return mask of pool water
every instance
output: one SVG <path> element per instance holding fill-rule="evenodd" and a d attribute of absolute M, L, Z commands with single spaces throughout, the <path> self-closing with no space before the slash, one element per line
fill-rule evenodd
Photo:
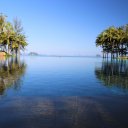
<path fill-rule="evenodd" d="M 0 60 L 0 124 L 0 128 L 128 128 L 128 73 L 128 60 L 106 60 L 101 58 L 89 57 L 52 57 L 30 56 L 23 56 L 19 58 L 11 58 L 5 59 Z"/>

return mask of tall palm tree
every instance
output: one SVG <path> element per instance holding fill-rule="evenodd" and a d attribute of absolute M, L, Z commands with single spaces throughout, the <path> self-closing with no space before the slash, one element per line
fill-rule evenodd
<path fill-rule="evenodd" d="M 5 31 L 5 26 L 6 20 L 6 16 L 1 13 L 0 16 L 0 47 L 2 51 L 5 47 L 4 42 L 6 38 Z"/>
<path fill-rule="evenodd" d="M 0 49 L 7 52 L 8 54 L 16 52 L 15 53 L 15 54 L 20 55 L 20 50 L 24 50 L 25 48 L 26 45 L 27 47 L 26 37 L 24 33 L 23 32 L 23 28 L 20 21 L 17 19 L 15 19 L 13 24 L 9 23 L 11 22 L 6 21 L 6 16 L 2 14 L 0 14 Z"/>
<path fill-rule="evenodd" d="M 8 21 L 5 25 L 6 31 L 6 39 L 7 45 L 6 43 L 7 47 L 7 49 L 8 55 L 10 53 L 10 49 L 11 43 L 10 39 L 13 34 L 14 34 L 14 30 L 12 24 L 9 22 Z"/>
<path fill-rule="evenodd" d="M 20 50 L 24 50 L 25 48 L 25 46 L 29 45 L 27 44 L 25 35 L 15 35 L 15 36 L 12 43 L 12 51 L 14 52 L 15 50 L 16 55 L 20 56 L 18 55 L 20 55 Z"/>
<path fill-rule="evenodd" d="M 20 55 L 20 50 L 24 50 L 26 48 L 24 47 L 28 45 L 26 41 L 26 37 L 24 33 L 23 32 L 23 28 L 21 22 L 21 21 L 16 18 L 15 18 L 13 22 L 13 26 L 15 33 L 16 40 L 15 41 L 13 44 L 13 48 L 15 49 L 16 55 L 20 56 L 18 55 Z"/>
<path fill-rule="evenodd" d="M 105 57 L 106 49 L 107 49 L 106 46 L 108 46 L 106 40 L 106 32 L 105 31 L 100 34 L 98 36 L 96 40 L 96 46 L 101 46 L 103 50 L 102 53 L 103 51 L 103 59 Z"/>
<path fill-rule="evenodd" d="M 99 34 L 96 40 L 96 46 L 101 46 L 103 50 L 103 54 L 106 53 L 107 53 L 107 57 L 109 52 L 110 54 L 111 52 L 111 58 L 114 58 L 116 53 L 116 57 L 118 57 L 118 55 L 122 55 L 121 56 L 125 55 L 126 56 L 128 49 L 128 25 L 125 26 L 117 28 L 115 27 L 110 27 L 102 32 L 103 33 Z"/>
<path fill-rule="evenodd" d="M 0 16 L 0 32 L 1 34 L 4 30 L 5 29 L 6 17 L 5 15 L 1 13 Z"/>

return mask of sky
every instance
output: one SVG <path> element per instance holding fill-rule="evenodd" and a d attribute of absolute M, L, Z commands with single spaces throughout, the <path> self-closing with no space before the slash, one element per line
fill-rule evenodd
<path fill-rule="evenodd" d="M 118 27 L 123 25 L 128 24 L 128 0 L 0 0 L 0 13 L 3 13 L 8 16 L 7 19 L 12 22 L 15 17 L 21 20 L 24 28 L 24 31 L 27 36 L 27 40 L 29 44 L 26 49 L 26 52 L 36 52 L 41 54 L 56 55 L 91 55 L 101 54 L 101 49 L 95 46 L 95 42 L 97 35 L 105 29 L 113 25 Z"/>

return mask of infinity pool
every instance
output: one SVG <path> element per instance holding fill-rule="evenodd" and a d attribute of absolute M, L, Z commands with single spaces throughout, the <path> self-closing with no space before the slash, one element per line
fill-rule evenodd
<path fill-rule="evenodd" d="M 128 65 L 128 61 L 114 60 L 103 60 L 102 58 L 88 57 L 35 57 L 31 57 L 27 56 L 25 57 L 17 58 L 1 59 L 0 62 L 0 122 L 0 128 L 128 128 Z"/>

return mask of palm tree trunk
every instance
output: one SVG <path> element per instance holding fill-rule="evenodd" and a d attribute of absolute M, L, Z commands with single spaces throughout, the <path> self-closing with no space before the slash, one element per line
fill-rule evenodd
<path fill-rule="evenodd" d="M 8 54 L 10 54 L 9 48 L 9 44 L 8 47 Z"/>
<path fill-rule="evenodd" d="M 18 46 L 18 56 L 20 56 L 20 46 Z"/>
<path fill-rule="evenodd" d="M 9 55 L 9 38 L 7 41 L 7 52 Z"/>

